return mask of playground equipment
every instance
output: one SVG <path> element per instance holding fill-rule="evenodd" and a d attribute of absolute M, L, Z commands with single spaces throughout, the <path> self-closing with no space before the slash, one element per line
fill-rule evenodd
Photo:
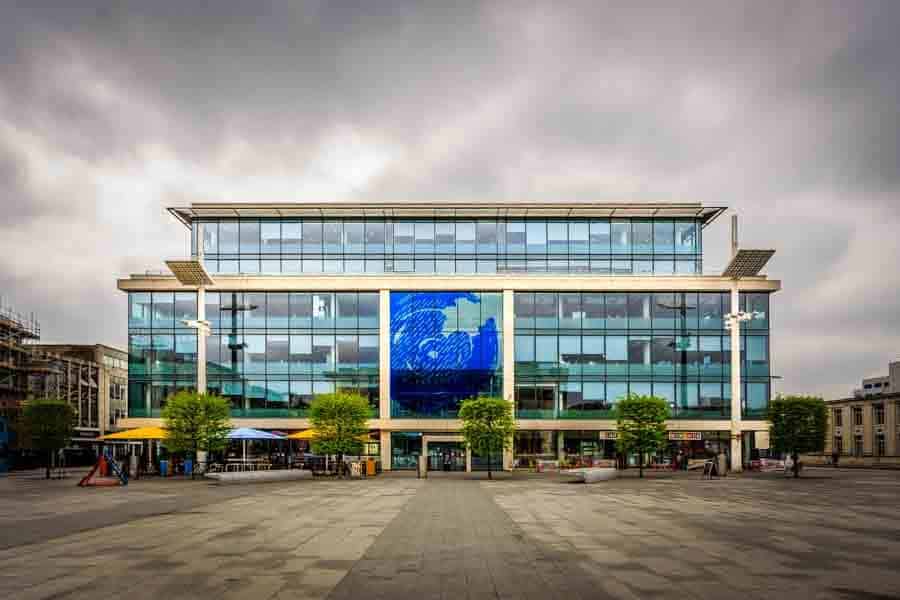
<path fill-rule="evenodd" d="M 128 477 L 120 468 L 116 461 L 102 453 L 89 473 L 78 483 L 78 487 L 128 485 Z M 109 477 L 108 474 L 111 470 L 115 477 Z"/>

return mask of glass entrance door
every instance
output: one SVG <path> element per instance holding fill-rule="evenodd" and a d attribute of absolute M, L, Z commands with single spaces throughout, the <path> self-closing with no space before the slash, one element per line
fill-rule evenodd
<path fill-rule="evenodd" d="M 464 472 L 466 468 L 466 454 L 462 442 L 428 442 L 428 469 L 431 471 L 447 471 Z"/>

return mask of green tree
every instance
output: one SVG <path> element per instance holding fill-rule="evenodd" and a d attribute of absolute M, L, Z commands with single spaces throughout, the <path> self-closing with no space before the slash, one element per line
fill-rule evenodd
<path fill-rule="evenodd" d="M 345 454 L 354 455 L 361 454 L 364 440 L 368 433 L 367 421 L 370 416 L 370 407 L 367 399 L 359 394 L 352 392 L 339 392 L 315 396 L 310 406 L 309 420 L 316 433 L 312 443 L 312 450 L 318 454 L 337 455 L 339 476 L 343 475 L 343 458 Z"/>
<path fill-rule="evenodd" d="M 230 405 L 227 400 L 218 396 L 184 390 L 169 397 L 162 411 L 162 416 L 166 433 L 164 443 L 170 451 L 191 453 L 196 460 L 199 450 L 210 452 L 224 449 L 227 443 L 227 436 L 231 429 L 230 416 Z"/>
<path fill-rule="evenodd" d="M 25 403 L 23 414 L 25 428 L 28 432 L 34 449 L 46 451 L 45 477 L 49 480 L 53 453 L 67 446 L 73 434 L 76 415 L 74 409 L 67 403 L 61 400 L 52 398 L 30 400 Z"/>
<path fill-rule="evenodd" d="M 824 450 L 827 422 L 827 409 L 824 401 L 821 397 L 803 396 L 779 396 L 769 404 L 768 417 L 770 424 L 770 444 L 773 450 L 790 454 L 793 460 L 794 478 L 799 477 L 799 453 L 820 452 Z"/>
<path fill-rule="evenodd" d="M 482 455 L 486 455 L 488 460 L 488 477 L 492 480 L 492 457 L 494 452 L 511 448 L 515 429 L 515 422 L 512 412 L 512 404 L 499 397 L 479 397 L 463 400 L 458 414 L 462 424 L 461 432 L 467 446 L 472 451 Z"/>
<path fill-rule="evenodd" d="M 639 454 L 639 476 L 643 478 L 644 457 L 664 447 L 667 441 L 667 434 L 666 421 L 669 417 L 669 406 L 666 400 L 660 397 L 630 394 L 617 402 L 614 411 L 617 423 L 617 434 L 616 445 L 619 452 L 626 454 L 630 452 L 635 452 Z"/>

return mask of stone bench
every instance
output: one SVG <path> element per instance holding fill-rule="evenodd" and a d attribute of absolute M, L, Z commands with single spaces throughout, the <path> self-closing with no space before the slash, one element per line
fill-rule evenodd
<path fill-rule="evenodd" d="M 585 483 L 591 483 L 615 479 L 618 473 L 617 469 L 610 467 L 590 467 L 588 468 L 581 468 L 562 470 L 560 473 L 573 481 Z"/>
<path fill-rule="evenodd" d="M 208 473 L 204 476 L 221 484 L 255 483 L 281 481 L 288 481 L 304 479 L 310 479 L 314 476 L 310 470 L 291 469 L 289 470 L 274 470 Z"/>

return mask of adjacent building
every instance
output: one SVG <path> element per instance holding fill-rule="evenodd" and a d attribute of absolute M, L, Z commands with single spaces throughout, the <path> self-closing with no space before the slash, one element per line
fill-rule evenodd
<path fill-rule="evenodd" d="M 75 411 L 76 419 L 74 442 L 77 446 L 91 444 L 97 437 L 117 428 L 117 421 L 127 415 L 127 352 L 103 345 L 39 344 L 41 331 L 39 322 L 32 316 L 27 317 L 5 307 L 0 312 L 0 410 L 11 424 L 17 421 L 22 403 L 30 398 L 59 398 L 69 403 Z"/>
<path fill-rule="evenodd" d="M 749 460 L 756 450 L 756 432 L 768 431 L 764 417 L 770 397 L 771 297 L 781 283 L 755 273 L 741 278 L 703 272 L 703 231 L 726 209 L 693 203 L 637 204 L 533 204 L 484 202 L 469 204 L 196 204 L 169 210 L 190 232 L 190 253 L 200 277 L 193 285 L 171 275 L 139 274 L 118 281 L 118 288 L 128 294 L 128 427 L 159 424 L 161 409 L 170 393 L 200 385 L 229 399 L 236 424 L 278 430 L 309 428 L 307 410 L 314 395 L 348 388 L 368 397 L 372 410 L 371 437 L 384 469 L 414 468 L 418 455 L 429 455 L 432 465 L 484 468 L 487 457 L 469 456 L 462 450 L 457 411 L 462 400 L 482 393 L 503 397 L 514 405 L 518 429 L 513 452 L 502 457 L 504 467 L 546 459 L 587 460 L 613 459 L 615 432 L 612 408 L 626 393 L 653 394 L 669 400 L 671 446 L 698 457 L 721 449 Z M 744 314 L 736 357 L 726 323 L 737 310 Z M 731 384 L 732 364 L 740 369 L 739 383 Z M 209 322 L 208 336 L 196 323 Z"/>
<path fill-rule="evenodd" d="M 900 361 L 889 363 L 889 376 L 864 379 L 860 389 L 855 390 L 852 397 L 828 400 L 829 417 L 825 456 L 838 452 L 844 464 L 900 464 Z"/>

